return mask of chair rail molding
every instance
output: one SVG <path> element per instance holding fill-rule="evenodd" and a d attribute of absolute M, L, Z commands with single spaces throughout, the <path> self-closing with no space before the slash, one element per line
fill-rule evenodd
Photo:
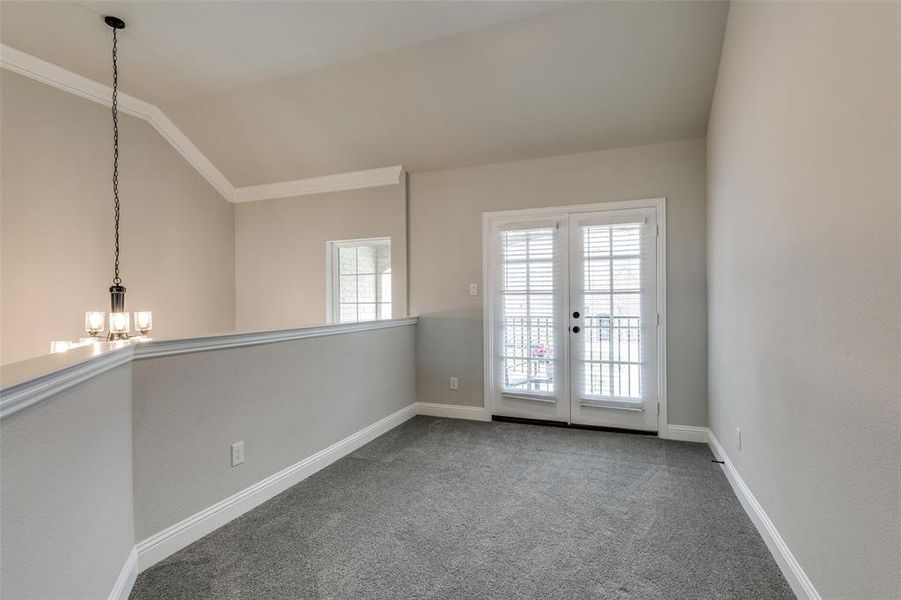
<path fill-rule="evenodd" d="M 73 363 L 62 368 L 48 367 L 46 371 L 23 381 L 4 386 L 0 391 L 0 420 L 34 404 L 117 367 L 137 360 L 181 354 L 218 350 L 312 338 L 417 325 L 417 316 L 398 319 L 352 323 L 272 331 L 230 334 L 175 340 L 121 342 L 100 346 L 96 355 L 84 348 L 77 348 L 69 352 L 86 351 L 85 355 Z M 50 355 L 32 360 L 53 362 L 53 358 L 63 355 Z"/>
<path fill-rule="evenodd" d="M 176 125 L 160 108 L 133 96 L 120 92 L 117 97 L 120 111 L 148 122 L 225 200 L 233 203 L 265 200 L 389 185 L 400 183 L 404 169 L 401 165 L 313 177 L 281 182 L 240 187 L 236 188 L 224 175 Z M 106 106 L 111 106 L 112 88 L 4 44 L 0 44 L 0 67 L 72 94 Z"/>
<path fill-rule="evenodd" d="M 32 378 L 27 381 L 0 389 L 0 419 L 3 419 L 34 404 L 113 369 L 131 362 L 133 355 L 133 347 L 125 346 L 112 349 L 95 357 L 90 357 L 82 362 Z"/>

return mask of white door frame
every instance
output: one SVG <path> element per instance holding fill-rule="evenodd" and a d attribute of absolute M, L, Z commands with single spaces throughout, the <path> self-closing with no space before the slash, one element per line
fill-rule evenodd
<path fill-rule="evenodd" d="M 657 369 L 658 403 L 657 432 L 659 438 L 669 438 L 667 404 L 666 361 L 666 237 L 665 198 L 644 199 L 488 212 L 482 214 L 483 327 L 484 377 L 483 407 L 490 414 L 492 410 L 490 399 L 494 393 L 495 375 L 492 363 L 495 331 L 493 297 L 491 284 L 495 279 L 495 262 L 492 251 L 492 230 L 498 222 L 513 219 L 559 216 L 585 212 L 606 211 L 639 208 L 654 208 L 657 214 L 657 312 L 658 318 L 657 341 Z M 568 297 L 569 291 L 565 287 L 563 293 Z"/>

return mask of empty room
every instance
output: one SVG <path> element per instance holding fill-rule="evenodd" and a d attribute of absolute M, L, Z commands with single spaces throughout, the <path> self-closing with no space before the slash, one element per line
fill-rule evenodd
<path fill-rule="evenodd" d="M 667 600 L 901 600 L 901 1 L 675 0 L 0 0 L 0 596 L 3 600 L 554 599 Z"/>

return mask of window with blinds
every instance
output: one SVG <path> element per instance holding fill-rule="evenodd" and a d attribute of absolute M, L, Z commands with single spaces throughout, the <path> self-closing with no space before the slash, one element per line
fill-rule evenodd
<path fill-rule="evenodd" d="M 548 394 L 555 393 L 555 364 L 557 357 L 555 345 L 555 241 L 556 229 L 552 228 L 501 231 L 501 278 L 500 293 L 503 389 L 511 392 Z"/>
<path fill-rule="evenodd" d="M 625 223 L 621 224 L 583 226 L 582 232 L 584 312 L 585 316 L 582 354 L 584 383 L 584 393 L 590 396 L 632 398 L 641 399 L 643 386 L 641 368 L 644 352 L 642 334 L 642 233 L 645 223 Z"/>
<path fill-rule="evenodd" d="M 392 318 L 391 287 L 391 261 L 390 238 L 374 238 L 370 239 L 328 242 L 329 253 L 331 258 L 331 271 L 328 294 L 331 300 L 331 322 L 343 323 Z"/>

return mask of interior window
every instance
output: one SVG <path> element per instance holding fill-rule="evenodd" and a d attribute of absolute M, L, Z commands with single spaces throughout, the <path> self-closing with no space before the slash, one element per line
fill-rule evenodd
<path fill-rule="evenodd" d="M 392 318 L 391 289 L 391 259 L 390 238 L 371 238 L 367 239 L 336 241 L 329 242 L 329 248 L 331 271 L 328 283 L 330 322 L 342 323 L 386 319 Z"/>

